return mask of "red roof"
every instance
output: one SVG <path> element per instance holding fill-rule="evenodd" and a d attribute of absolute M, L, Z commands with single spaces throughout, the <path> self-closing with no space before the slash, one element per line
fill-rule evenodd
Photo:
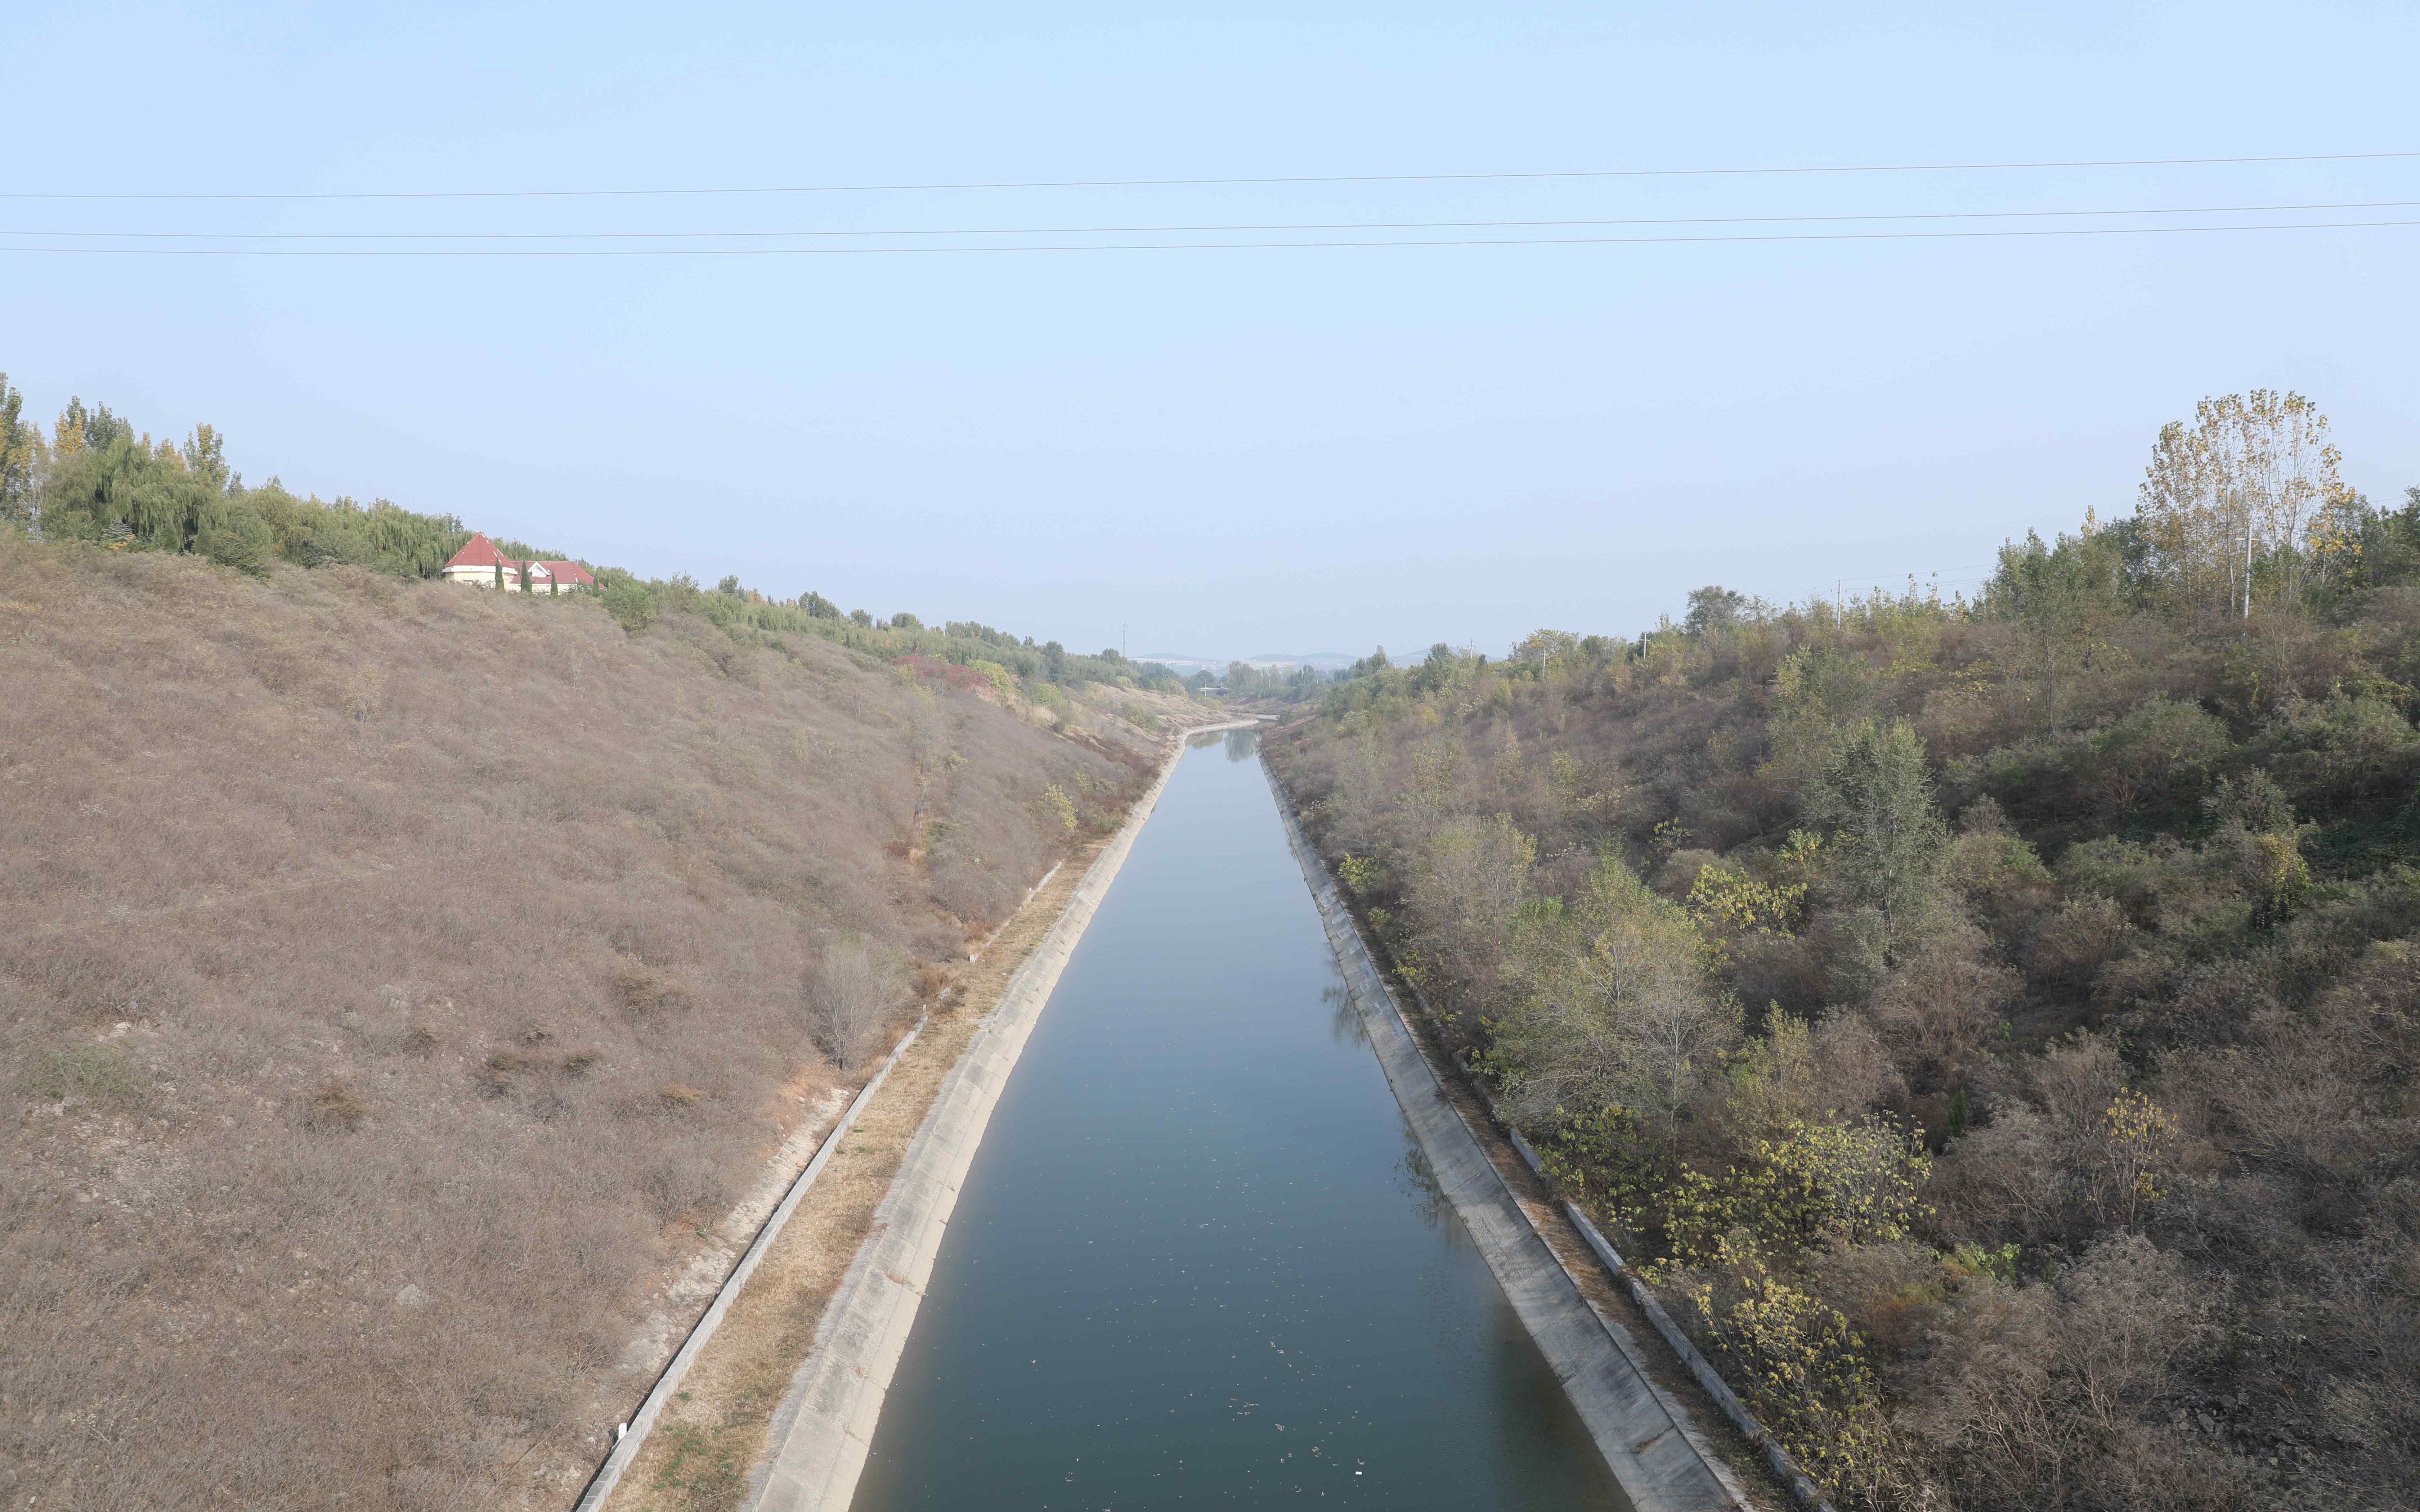
<path fill-rule="evenodd" d="M 446 563 L 441 571 L 459 566 L 490 569 L 500 567 L 508 573 L 517 573 L 525 566 L 531 569 L 533 577 L 544 577 L 560 585 L 596 587 L 594 577 L 577 563 L 566 561 L 535 561 L 524 563 L 503 555 L 492 541 L 483 533 L 474 533 L 470 541 Z"/>
<path fill-rule="evenodd" d="M 490 539 L 483 533 L 474 533 L 470 541 L 443 565 L 448 568 L 456 566 L 492 567 L 517 567 L 519 563 L 503 556 Z"/>

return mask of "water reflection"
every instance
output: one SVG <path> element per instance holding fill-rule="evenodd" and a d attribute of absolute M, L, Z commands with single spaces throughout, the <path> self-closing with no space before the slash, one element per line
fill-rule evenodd
<path fill-rule="evenodd" d="M 1232 764 L 1256 760 L 1257 755 L 1257 729 L 1248 728 L 1227 731 L 1225 734 L 1227 758 Z"/>
<path fill-rule="evenodd" d="M 1449 1244 L 1467 1244 L 1467 1235 L 1435 1172 L 1434 1167 L 1407 1120 L 1402 1122 L 1403 1151 L 1395 1165 L 1398 1188 L 1412 1199 L 1413 1209 L 1427 1227 L 1447 1239 Z"/>
<path fill-rule="evenodd" d="M 1370 1043 L 1366 1027 L 1344 985 L 1340 980 L 1322 990 L 1321 1000 L 1330 1009 L 1330 1032 L 1333 1041 L 1341 1045 L 1367 1047 Z"/>

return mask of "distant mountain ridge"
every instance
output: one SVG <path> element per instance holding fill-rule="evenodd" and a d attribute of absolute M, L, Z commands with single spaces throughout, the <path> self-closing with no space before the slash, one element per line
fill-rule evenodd
<path fill-rule="evenodd" d="M 1139 663 L 1157 662 L 1185 674 L 1201 669 L 1218 674 L 1237 659 L 1260 669 L 1309 666 L 1320 671 L 1336 671 L 1351 666 L 1357 658 L 1353 654 L 1335 652 L 1302 654 L 1259 654 L 1246 657 L 1214 657 L 1161 652 L 1136 655 L 1130 659 Z"/>

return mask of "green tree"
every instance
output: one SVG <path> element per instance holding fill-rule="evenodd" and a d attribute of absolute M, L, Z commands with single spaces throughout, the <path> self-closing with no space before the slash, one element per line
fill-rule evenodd
<path fill-rule="evenodd" d="M 1866 658 L 1837 645 L 1818 644 L 1796 651 L 1783 660 L 1776 674 L 1769 727 L 1771 750 L 1763 770 L 1768 779 L 1802 789 L 1812 781 L 1827 748 L 1838 732 L 1868 713 L 1880 701 L 1882 677 Z"/>
<path fill-rule="evenodd" d="M 1812 815 L 1835 833 L 1827 872 L 1840 899 L 1852 913 L 1866 965 L 1877 975 L 1899 962 L 1939 900 L 1935 881 L 1948 836 L 1934 801 L 1921 740 L 1907 721 L 1867 718 L 1843 733 L 1825 755 L 1809 795 Z"/>
<path fill-rule="evenodd" d="M 2088 518 L 2081 534 L 2059 534 L 2055 547 L 2046 548 L 2039 535 L 2029 532 L 2024 546 L 2003 545 L 1996 572 L 1985 594 L 1987 611 L 2014 620 L 2021 637 L 2027 673 L 2040 684 L 2046 723 L 2055 732 L 2064 727 L 2072 683 L 2110 652 L 2110 631 L 2126 613 L 2121 559 L 2115 546 Z"/>
<path fill-rule="evenodd" d="M 77 423 L 78 447 L 54 464 L 46 488 L 44 533 L 68 538 L 123 542 L 141 548 L 178 551 L 193 550 L 208 507 L 223 496 L 207 479 L 187 470 L 174 448 L 153 449 L 107 414 L 105 408 Z M 107 444 L 92 445 L 92 437 L 106 434 Z"/>
<path fill-rule="evenodd" d="M 602 591 L 603 605 L 610 616 L 629 634 L 639 634 L 655 623 L 659 611 L 655 598 L 645 585 L 625 574 L 614 574 L 614 579 L 604 583 Z"/>
<path fill-rule="evenodd" d="M 1078 829 L 1078 816 L 1075 804 L 1060 785 L 1054 783 L 1047 785 L 1043 796 L 1047 810 L 1053 816 L 1066 835 L 1072 837 Z"/>
<path fill-rule="evenodd" d="M 1575 904 L 1549 898 L 1524 909 L 1514 931 L 1517 969 L 1525 991 L 1497 1024 L 1491 1062 L 1515 1106 L 1532 1117 L 1621 1108 L 1670 1141 L 1684 1112 L 1739 1039 L 1738 1005 L 1716 989 L 1705 943 L 1684 908 L 1654 893 L 1617 857 L 1602 861 Z"/>
<path fill-rule="evenodd" d="M 225 460 L 225 437 L 209 424 L 202 424 L 196 425 L 179 453 L 186 469 L 214 488 L 228 491 L 240 485 Z"/>
<path fill-rule="evenodd" d="M 200 511 L 192 548 L 211 562 L 259 578 L 267 578 L 276 554 L 276 543 L 271 529 L 256 510 L 240 498 L 213 499 Z"/>
<path fill-rule="evenodd" d="M 39 426 L 23 420 L 23 393 L 10 385 L 6 373 L 0 373 L 0 518 L 14 517 L 23 511 L 29 499 L 42 447 Z"/>
<path fill-rule="evenodd" d="M 1427 956 L 1440 964 L 1459 965 L 1466 981 L 1482 984 L 1493 978 L 1493 965 L 1502 955 L 1506 934 L 1526 897 L 1536 856 L 1536 842 L 1502 813 L 1487 819 L 1461 816 L 1445 819 L 1419 850 L 1408 896 Z"/>
<path fill-rule="evenodd" d="M 1715 585 L 1709 585 L 1691 591 L 1688 595 L 1688 609 L 1683 624 L 1683 633 L 1699 638 L 1709 632 L 1732 627 L 1751 607 L 1745 594 Z"/>

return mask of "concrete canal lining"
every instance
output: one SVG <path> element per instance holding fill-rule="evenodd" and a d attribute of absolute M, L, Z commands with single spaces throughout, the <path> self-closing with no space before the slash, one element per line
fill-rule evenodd
<path fill-rule="evenodd" d="M 1161 773 L 1089 869 L 1063 915 L 1018 971 L 969 1050 L 944 1082 L 875 1218 L 873 1234 L 861 1248 L 822 1319 L 814 1350 L 799 1367 L 772 1427 L 775 1450 L 750 1504 L 752 1512 L 845 1512 L 853 1498 L 891 1383 L 964 1180 L 1010 1074 L 1077 944 L 1195 734 L 1250 726 L 1251 720 L 1190 728 L 1179 737 Z"/>
<path fill-rule="evenodd" d="M 1339 891 L 1271 774 L 1270 780 L 1291 845 L 1316 903 L 1351 999 L 1399 1103 L 1440 1185 L 1637 1512 L 1724 1512 L 1751 1504 L 1680 1410 L 1658 1391 L 1634 1362 L 1635 1342 L 1620 1335 L 1621 1325 L 1594 1310 L 1527 1215 L 1446 1093 L 1363 942 Z"/>

